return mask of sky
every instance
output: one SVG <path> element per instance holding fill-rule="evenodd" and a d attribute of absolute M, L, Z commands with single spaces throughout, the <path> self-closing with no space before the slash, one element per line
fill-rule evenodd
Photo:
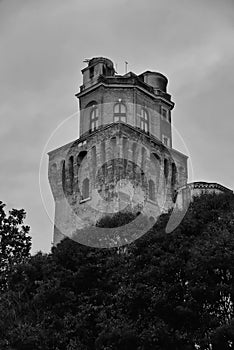
<path fill-rule="evenodd" d="M 30 233 L 32 237 L 32 252 L 42 251 L 48 252 L 51 247 L 53 224 L 53 201 L 47 179 L 47 157 L 46 152 L 78 137 L 77 102 L 75 96 L 82 82 L 81 69 L 85 67 L 84 59 L 99 56 L 110 58 L 117 66 L 118 74 L 124 74 L 125 68 L 124 61 L 128 61 L 128 70 L 138 74 L 148 70 L 159 71 L 169 78 L 168 90 L 175 104 L 172 116 L 175 133 L 174 147 L 182 151 L 180 139 L 185 144 L 192 168 L 189 175 L 189 181 L 200 181 L 217 182 L 234 190 L 233 138 L 234 134 L 234 4 L 233 0 L 103 0 L 96 1 L 62 0 L 0 0 L 0 116 L 1 120 L 0 135 L 0 200 L 7 204 L 7 209 L 16 208 L 24 208 L 27 214 L 26 222 L 31 228 Z"/>

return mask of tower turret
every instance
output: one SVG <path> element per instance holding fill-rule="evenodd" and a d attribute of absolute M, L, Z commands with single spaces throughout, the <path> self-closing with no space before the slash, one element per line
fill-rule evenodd
<path fill-rule="evenodd" d="M 147 71 L 143 73 L 142 72 L 143 81 L 154 88 L 156 93 L 157 93 L 157 90 L 160 90 L 165 93 L 167 92 L 167 87 L 168 79 L 162 74 L 158 72 L 155 72 Z"/>
<path fill-rule="evenodd" d="M 96 57 L 85 61 L 88 62 L 88 66 L 86 67 L 82 70 L 83 78 L 83 84 L 82 88 L 85 89 L 90 86 L 96 83 L 97 80 L 99 76 L 103 75 L 104 76 L 108 76 L 110 77 L 115 75 L 115 71 L 114 69 L 113 62 L 109 59 L 101 57 Z"/>

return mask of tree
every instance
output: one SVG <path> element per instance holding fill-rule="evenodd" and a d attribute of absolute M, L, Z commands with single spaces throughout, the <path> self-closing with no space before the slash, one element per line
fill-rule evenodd
<path fill-rule="evenodd" d="M 51 250 L 50 254 L 36 254 L 17 266 L 8 276 L 8 290 L 2 293 L 0 300 L 0 348 L 4 350 L 52 350 L 103 350 L 213 350 L 232 349 L 234 340 L 234 196 L 230 195 L 204 195 L 194 200 L 180 226 L 173 232 L 166 234 L 165 229 L 170 214 L 163 214 L 149 232 L 128 246 L 128 250 L 119 252 L 117 248 L 105 249 L 96 249 L 81 245 L 67 238 Z"/>
<path fill-rule="evenodd" d="M 6 287 L 6 279 L 8 274 L 10 270 L 18 264 L 24 262 L 26 258 L 28 258 L 30 254 L 31 242 L 31 237 L 28 235 L 29 231 L 29 226 L 22 225 L 26 215 L 23 209 L 19 210 L 15 209 L 10 210 L 8 215 L 6 214 L 4 209 L 5 205 L 0 200 L 0 274 L 0 288 L 2 289 Z"/>

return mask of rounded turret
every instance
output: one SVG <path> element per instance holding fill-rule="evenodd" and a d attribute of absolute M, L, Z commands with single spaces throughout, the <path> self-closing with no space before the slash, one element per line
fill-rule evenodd
<path fill-rule="evenodd" d="M 144 82 L 151 86 L 155 89 L 157 90 L 158 89 L 166 93 L 167 91 L 167 87 L 168 79 L 162 74 L 158 72 L 155 72 L 147 71 L 142 74 Z"/>
<path fill-rule="evenodd" d="M 108 77 L 113 76 L 115 75 L 115 71 L 113 63 L 111 60 L 103 57 L 93 57 L 95 58 L 85 60 L 86 63 L 88 63 L 87 67 L 86 67 L 82 70 L 83 78 L 83 84 L 84 88 L 87 88 L 92 85 L 95 84 L 99 76 L 104 76 Z"/>
<path fill-rule="evenodd" d="M 105 65 L 105 67 L 111 70 L 114 70 L 114 66 L 112 61 L 110 59 L 102 57 L 95 57 L 91 59 L 90 58 L 88 65 L 88 67 L 90 67 L 98 64 L 101 63 Z"/>

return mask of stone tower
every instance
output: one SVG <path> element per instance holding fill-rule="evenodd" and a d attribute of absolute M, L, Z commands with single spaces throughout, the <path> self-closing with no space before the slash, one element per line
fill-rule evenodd
<path fill-rule="evenodd" d="M 129 72 L 124 75 L 116 74 L 112 61 L 102 57 L 96 57 L 87 61 L 87 66 L 82 70 L 83 80 L 80 90 L 76 95 L 79 101 L 80 131 L 80 138 L 49 153 L 49 180 L 55 202 L 55 215 L 54 244 L 58 243 L 64 236 L 72 236 L 76 230 L 87 226 L 93 226 L 101 217 L 121 211 L 128 211 L 144 214 L 153 221 L 159 214 L 173 206 L 176 197 L 177 189 L 187 184 L 187 156 L 173 149 L 172 144 L 171 116 L 174 105 L 167 91 L 168 80 L 162 73 L 147 71 L 139 75 Z"/>

